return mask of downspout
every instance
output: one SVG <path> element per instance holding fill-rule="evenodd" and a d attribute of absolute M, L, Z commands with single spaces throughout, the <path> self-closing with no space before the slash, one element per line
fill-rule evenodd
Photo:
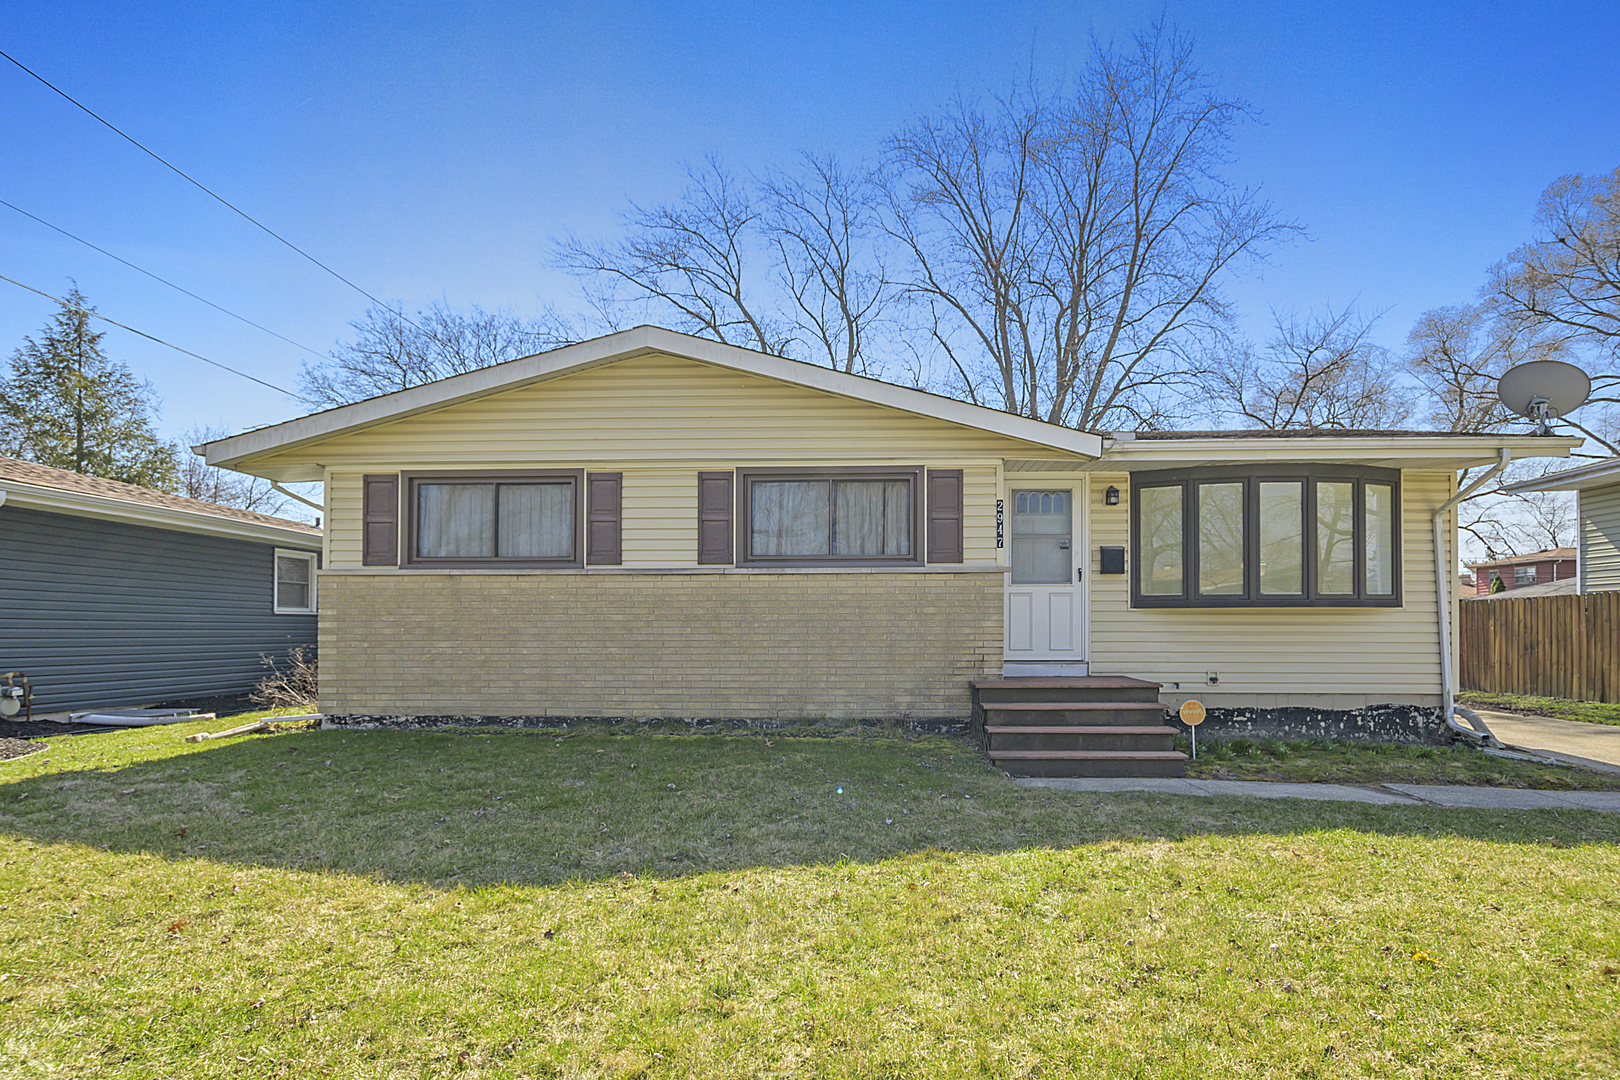
<path fill-rule="evenodd" d="M 1433 527 L 1443 706 L 1442 713 L 1446 726 L 1455 733 L 1462 735 L 1482 746 L 1502 747 L 1480 718 L 1470 710 L 1456 705 L 1454 699 L 1454 682 L 1449 615 L 1449 584 L 1450 576 L 1444 532 L 1444 518 L 1451 510 L 1505 470 L 1512 460 L 1511 448 L 1504 447 L 1499 450 L 1499 461 L 1485 473 L 1433 511 Z M 1464 727 L 1456 721 L 1456 713 L 1462 713 L 1472 727 Z"/>
<path fill-rule="evenodd" d="M 301 495 L 282 486 L 279 482 L 271 481 L 270 486 L 277 492 L 324 513 L 324 505 Z"/>

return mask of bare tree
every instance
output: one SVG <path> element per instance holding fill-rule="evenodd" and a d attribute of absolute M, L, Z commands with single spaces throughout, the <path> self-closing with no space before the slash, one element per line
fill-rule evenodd
<path fill-rule="evenodd" d="M 1581 423 L 1565 418 L 1566 423 L 1606 446 L 1611 453 L 1620 453 L 1615 429 L 1606 438 L 1593 428 L 1612 422 L 1615 407 L 1620 404 L 1620 170 L 1592 177 L 1572 175 L 1559 178 L 1542 193 L 1533 222 L 1541 234 L 1492 267 L 1481 293 L 1485 304 L 1509 333 L 1586 363 L 1593 375 L 1592 409 Z"/>
<path fill-rule="evenodd" d="M 1350 308 L 1335 313 L 1331 310 L 1305 318 L 1275 314 L 1275 334 L 1261 351 L 1239 346 L 1225 362 L 1213 366 L 1205 378 L 1206 396 L 1215 408 L 1253 427 L 1274 430 L 1325 429 L 1389 429 L 1404 423 L 1409 413 L 1408 395 L 1396 384 L 1397 366 L 1387 351 L 1370 340 L 1376 318 L 1363 319 Z"/>
<path fill-rule="evenodd" d="M 288 500 L 273 489 L 268 480 L 208 465 L 201 456 L 188 449 L 179 466 L 179 495 L 274 516 L 282 516 L 288 508 Z M 233 433 L 224 428 L 195 425 L 184 434 L 181 444 L 188 448 L 228 437 Z"/>
<path fill-rule="evenodd" d="M 872 334 L 893 298 L 882 255 L 875 242 L 880 227 L 874 205 L 873 190 L 866 177 L 849 173 L 832 156 L 802 155 L 800 173 L 780 173 L 763 184 L 768 209 L 763 227 L 775 254 L 780 283 L 793 304 L 792 326 L 820 362 L 843 372 L 864 374 L 881 365 L 871 354 Z"/>
<path fill-rule="evenodd" d="M 1217 95 L 1193 63 L 1191 42 L 1157 26 L 1122 49 L 1098 47 L 1090 69 L 1070 96 L 1046 95 L 1033 88 L 1015 91 L 984 110 L 960 98 L 940 114 L 920 118 L 889 141 L 887 169 L 891 232 L 911 258 L 908 294 L 927 305 L 938 345 L 973 400 L 998 398 L 1001 408 L 1051 422 L 1093 429 L 1143 420 L 1170 386 L 1191 382 L 1200 372 L 1197 344 L 1228 321 L 1218 285 L 1240 259 L 1257 256 L 1292 229 L 1255 195 L 1221 180 L 1235 126 L 1246 114 L 1242 103 Z"/>
<path fill-rule="evenodd" d="M 700 169 L 687 167 L 688 186 L 674 203 L 645 208 L 633 204 L 624 221 L 627 237 L 614 244 L 589 243 L 573 237 L 556 245 L 554 263 L 589 286 L 607 281 L 609 290 L 599 295 L 605 307 L 621 302 L 642 303 L 673 312 L 689 332 L 779 355 L 789 335 L 771 315 L 760 268 L 761 209 L 747 185 L 731 174 L 711 154 Z M 613 286 L 626 290 L 629 297 L 621 297 Z"/>
<path fill-rule="evenodd" d="M 507 310 L 487 311 L 476 305 L 459 312 L 440 301 L 410 320 L 388 308 L 372 307 L 350 325 L 356 333 L 352 341 L 339 345 L 324 362 L 305 365 L 299 378 L 303 394 L 328 407 L 351 403 L 541 352 L 578 340 L 577 331 L 549 309 L 540 319 L 526 319 Z"/>
<path fill-rule="evenodd" d="M 1520 247 L 1491 269 L 1483 294 L 1497 315 L 1571 342 L 1585 344 L 1612 363 L 1620 358 L 1620 170 L 1606 176 L 1588 177 L 1572 175 L 1559 178 L 1542 193 L 1533 221 L 1543 235 Z"/>
<path fill-rule="evenodd" d="M 1563 357 L 1567 351 L 1556 342 L 1523 333 L 1511 323 L 1493 317 L 1482 305 L 1464 305 L 1432 309 L 1422 314 L 1409 332 L 1404 356 L 1406 366 L 1425 392 L 1427 427 L 1456 432 L 1499 430 L 1517 419 L 1501 404 L 1496 383 L 1509 367 L 1529 360 Z"/>

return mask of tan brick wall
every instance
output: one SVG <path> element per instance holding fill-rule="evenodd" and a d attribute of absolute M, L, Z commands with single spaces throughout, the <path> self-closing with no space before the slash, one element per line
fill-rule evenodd
<path fill-rule="evenodd" d="M 1001 573 L 645 573 L 564 574 L 322 574 L 320 584 L 321 708 L 330 714 L 597 716 L 724 718 L 966 718 L 970 710 L 969 680 L 1001 669 L 1003 584 Z"/>

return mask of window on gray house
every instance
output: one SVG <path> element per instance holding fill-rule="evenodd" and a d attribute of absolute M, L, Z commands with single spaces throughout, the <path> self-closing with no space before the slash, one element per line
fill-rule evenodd
<path fill-rule="evenodd" d="M 308 614 L 315 612 L 315 581 L 316 553 L 276 549 L 274 553 L 275 576 L 274 581 L 273 609 L 275 613 Z"/>

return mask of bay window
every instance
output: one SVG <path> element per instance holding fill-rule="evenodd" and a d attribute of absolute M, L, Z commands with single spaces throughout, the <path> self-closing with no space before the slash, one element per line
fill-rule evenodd
<path fill-rule="evenodd" d="M 1268 465 L 1262 468 L 1205 468 L 1134 473 L 1131 504 L 1133 603 L 1137 606 L 1354 606 L 1399 604 L 1399 472 L 1391 470 L 1310 465 Z"/>

